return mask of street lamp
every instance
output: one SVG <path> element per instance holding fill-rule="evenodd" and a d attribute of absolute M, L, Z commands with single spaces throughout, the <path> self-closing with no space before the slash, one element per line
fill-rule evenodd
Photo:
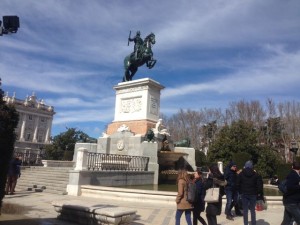
<path fill-rule="evenodd" d="M 19 24 L 19 17 L 14 15 L 15 16 L 3 16 L 3 19 L 2 21 L 0 19 L 0 36 L 3 36 L 1 35 L 11 33 L 15 33 L 17 32 L 20 25 Z M 3 20 L 3 26 L 2 27 L 2 22 Z"/>
<path fill-rule="evenodd" d="M 298 144 L 295 139 L 293 139 L 290 144 L 290 151 L 294 153 L 296 157 L 298 149 Z"/>

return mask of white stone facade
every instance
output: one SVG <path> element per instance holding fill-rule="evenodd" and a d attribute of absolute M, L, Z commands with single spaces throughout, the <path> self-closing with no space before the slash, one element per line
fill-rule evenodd
<path fill-rule="evenodd" d="M 33 151 L 42 149 L 45 145 L 50 144 L 50 139 L 53 117 L 55 113 L 54 111 L 54 107 L 46 105 L 43 100 L 37 100 L 37 99 L 34 93 L 30 96 L 25 98 L 25 100 L 22 100 L 15 98 L 15 94 L 10 97 L 7 93 L 4 97 L 5 104 L 10 104 L 14 106 L 19 115 L 19 122 L 17 127 L 15 131 L 17 136 L 15 147 L 17 151 L 28 149 L 32 149 Z"/>

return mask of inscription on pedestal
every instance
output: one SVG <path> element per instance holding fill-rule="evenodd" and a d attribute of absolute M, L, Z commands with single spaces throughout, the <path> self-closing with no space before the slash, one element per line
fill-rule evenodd
<path fill-rule="evenodd" d="M 140 97 L 135 97 L 137 98 L 123 99 L 121 101 L 121 113 L 132 113 L 141 111 L 142 107 L 142 98 Z"/>

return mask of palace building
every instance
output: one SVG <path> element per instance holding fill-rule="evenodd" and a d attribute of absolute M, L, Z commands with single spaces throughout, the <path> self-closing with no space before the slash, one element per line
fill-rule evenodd
<path fill-rule="evenodd" d="M 37 99 L 34 93 L 30 96 L 25 98 L 25 100 L 20 100 L 15 97 L 15 93 L 10 97 L 7 93 L 4 97 L 5 104 L 10 104 L 14 106 L 16 110 L 19 114 L 19 122 L 16 131 L 17 139 L 15 145 L 15 152 L 33 152 L 40 153 L 44 149 L 45 145 L 50 144 L 50 139 L 53 117 L 55 113 L 53 108 L 55 107 L 46 105 L 43 100 L 37 100 Z"/>

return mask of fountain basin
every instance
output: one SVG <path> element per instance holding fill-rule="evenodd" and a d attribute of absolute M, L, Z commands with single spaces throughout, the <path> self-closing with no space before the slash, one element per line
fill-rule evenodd
<path fill-rule="evenodd" d="M 161 165 L 165 166 L 169 166 L 171 167 L 175 165 L 175 162 L 179 160 L 179 158 L 185 156 L 189 154 L 180 152 L 167 151 L 162 151 L 158 152 L 158 164 Z"/>

